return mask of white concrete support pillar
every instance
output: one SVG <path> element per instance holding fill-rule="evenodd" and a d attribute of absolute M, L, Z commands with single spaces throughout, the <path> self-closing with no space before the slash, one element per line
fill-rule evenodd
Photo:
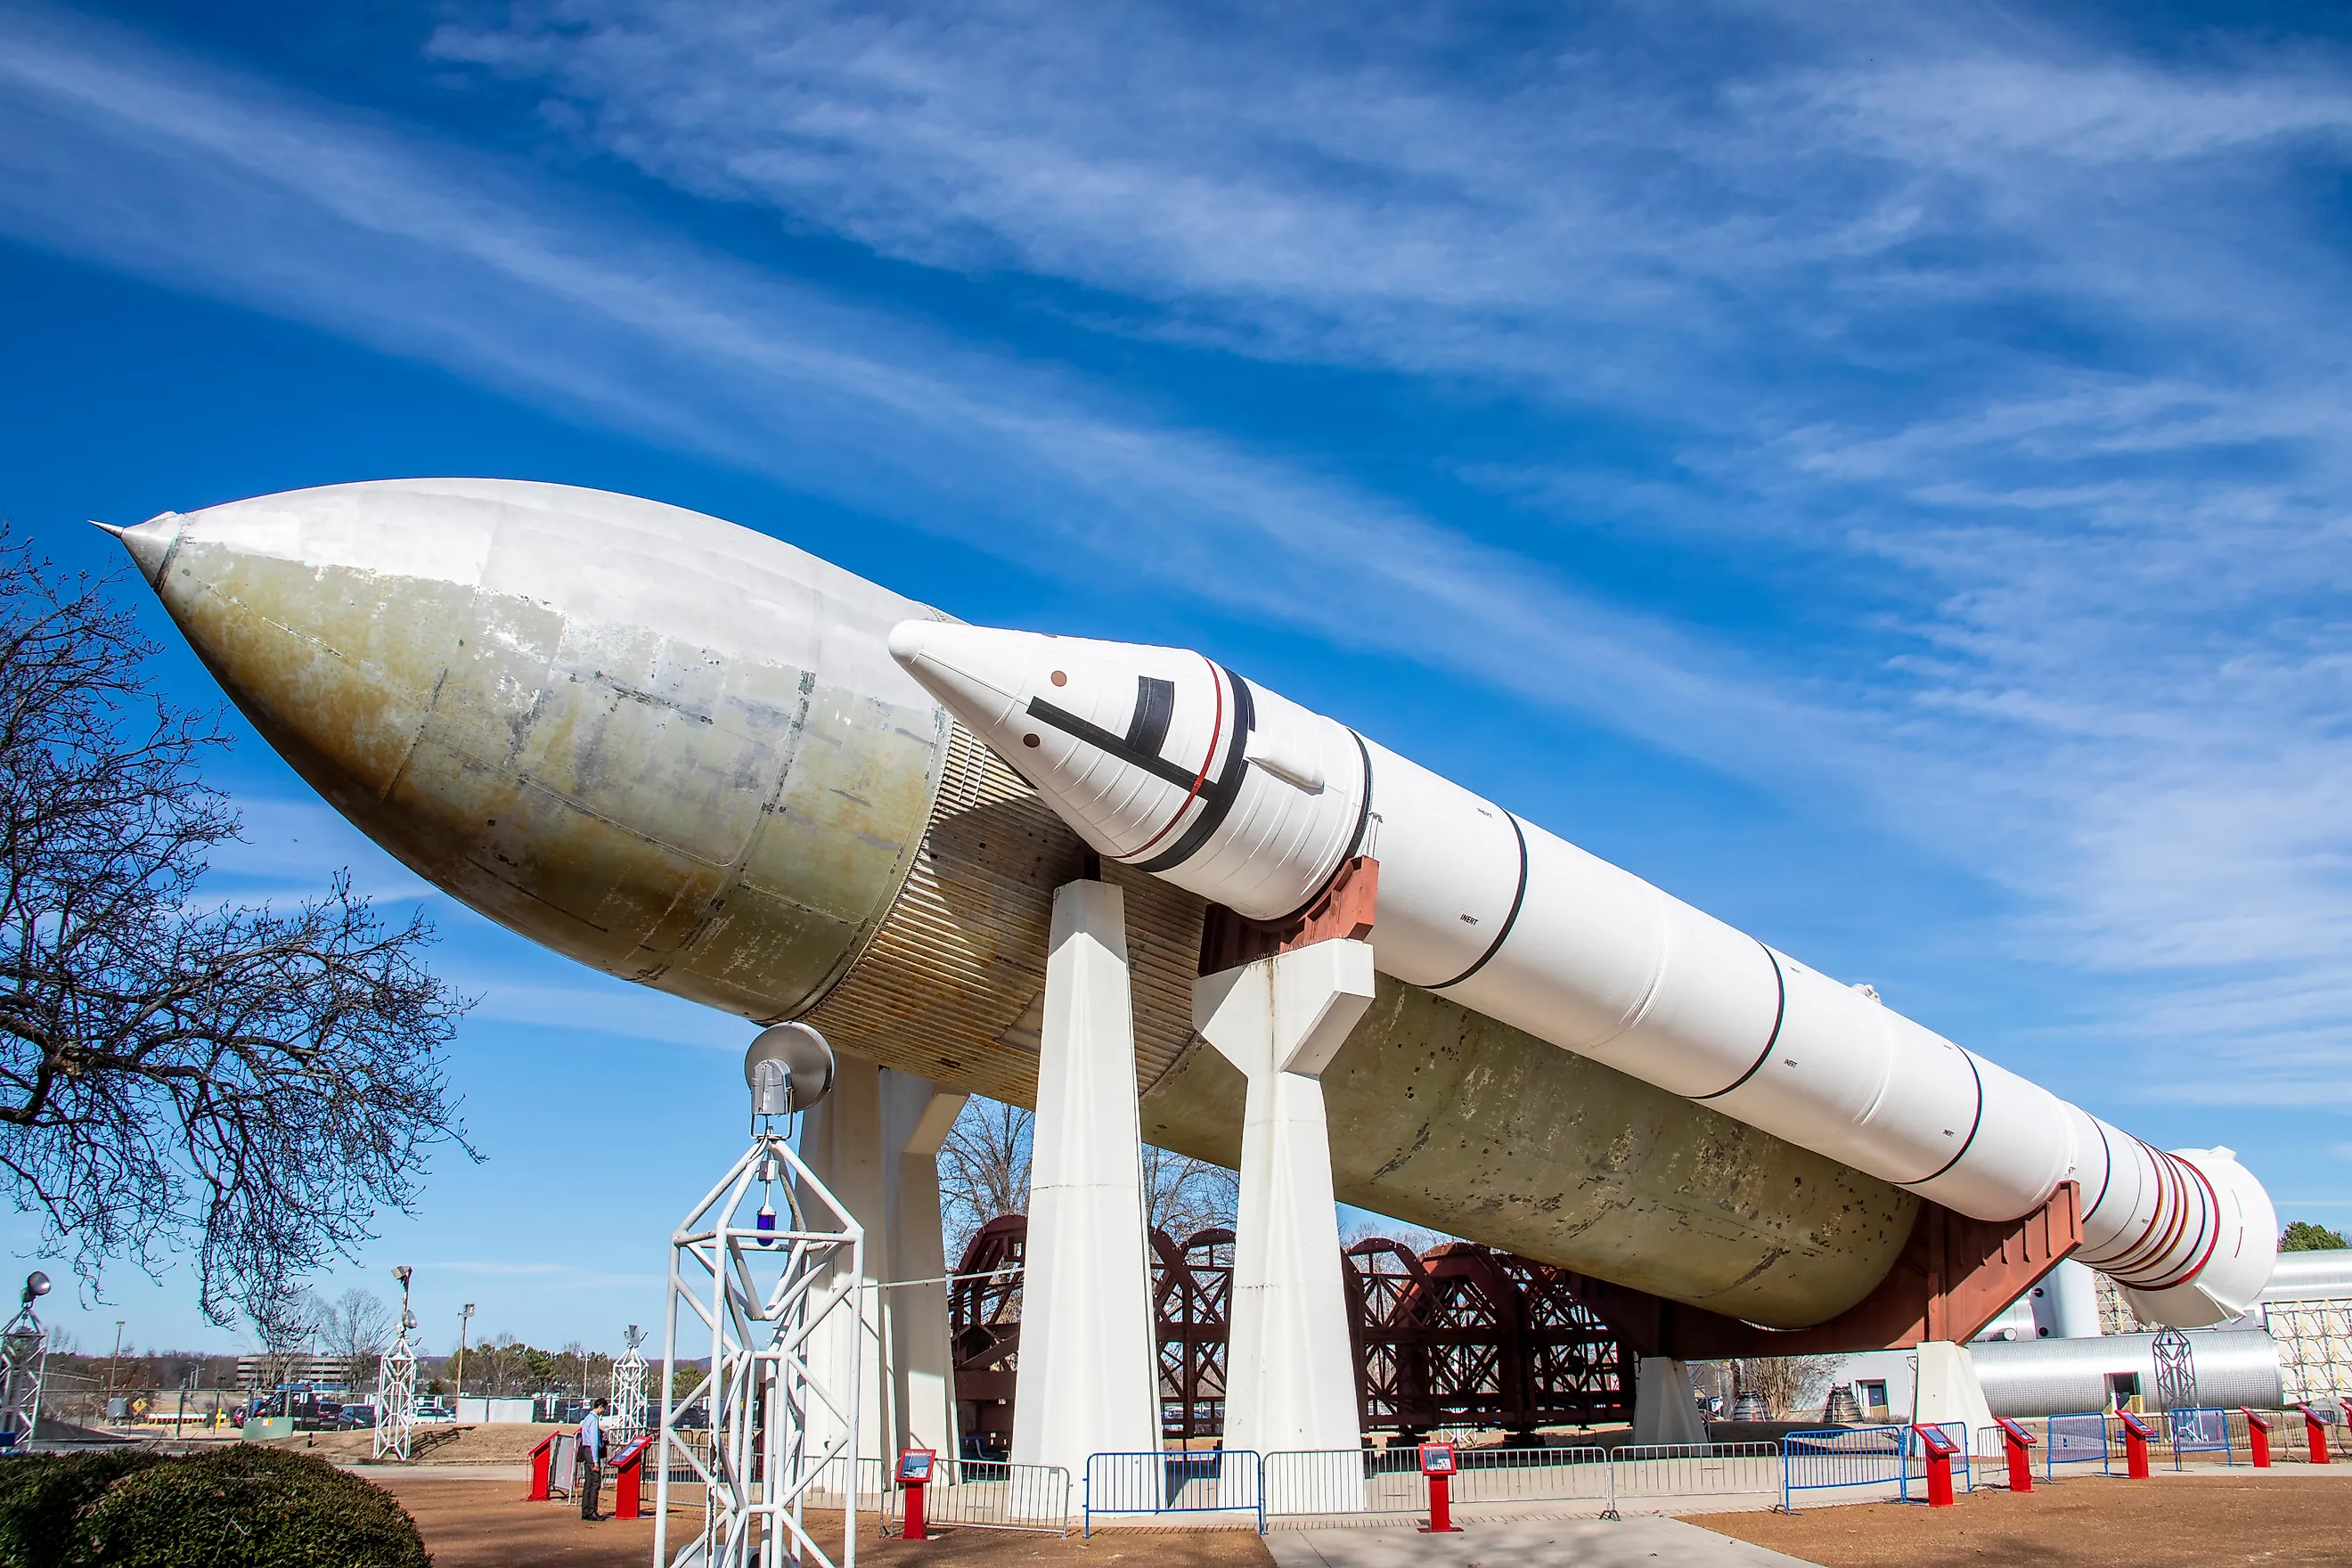
<path fill-rule="evenodd" d="M 852 1328 L 863 1340 L 857 1351 L 858 1446 L 861 1458 L 877 1458 L 896 1455 L 898 1435 L 889 1397 L 884 1295 L 876 1286 L 890 1276 L 889 1172 L 883 1121 L 883 1070 L 877 1063 L 839 1056 L 835 1087 L 825 1099 L 803 1116 L 798 1148 L 803 1161 L 864 1228 L 866 1239 L 857 1318 L 835 1311 L 813 1336 L 812 1366 L 827 1390 L 847 1389 Z M 813 1410 L 806 1429 L 819 1449 L 835 1440 L 839 1427 L 821 1410 Z"/>
<path fill-rule="evenodd" d="M 2039 1338 L 2098 1338 L 2101 1333 L 2098 1311 L 2096 1278 L 2089 1268 L 2070 1258 L 2060 1262 L 2032 1292 L 2032 1312 Z"/>
<path fill-rule="evenodd" d="M 885 1149 L 896 1152 L 888 1170 L 889 1279 L 897 1282 L 883 1291 L 888 1334 L 894 1426 L 904 1446 L 930 1447 L 944 1457 L 956 1454 L 958 1440 L 949 1306 L 937 1157 L 969 1096 L 940 1090 L 926 1078 L 887 1068 L 881 1073 Z"/>
<path fill-rule="evenodd" d="M 1151 1296 L 1129 973 L 1122 893 L 1107 883 L 1077 880 L 1055 893 L 1042 1032 L 1012 1458 L 1017 1463 L 1060 1466 L 1069 1470 L 1074 1498 L 1094 1452 L 1156 1452 L 1160 1446 L 1156 1330 Z"/>
<path fill-rule="evenodd" d="M 1372 949 L 1361 941 L 1334 939 L 1202 978 L 1195 984 L 1194 1026 L 1247 1079 L 1232 1302 L 1224 1432 L 1226 1448 L 1259 1451 L 1356 1449 L 1361 1442 L 1356 1374 L 1347 1320 L 1323 1090 L 1318 1078 L 1373 998 Z"/>
<path fill-rule="evenodd" d="M 1917 1344 L 1913 1421 L 1923 1424 L 1958 1423 L 1971 1436 L 1994 1422 L 1968 1347 L 1948 1342 L 1929 1342 Z"/>
<path fill-rule="evenodd" d="M 1632 1440 L 1636 1445 L 1697 1445 L 1708 1442 L 1706 1426 L 1699 1412 L 1688 1368 L 1679 1360 L 1663 1357 L 1643 1357 L 1638 1362 Z"/>

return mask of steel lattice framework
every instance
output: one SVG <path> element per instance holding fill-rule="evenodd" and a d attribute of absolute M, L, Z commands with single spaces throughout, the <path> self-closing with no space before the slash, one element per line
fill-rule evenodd
<path fill-rule="evenodd" d="M 1183 1439 L 1217 1435 L 1223 1430 L 1234 1235 L 1229 1228 L 1215 1227 L 1197 1232 L 1180 1247 L 1161 1230 L 1152 1231 L 1164 1436 Z"/>
<path fill-rule="evenodd" d="M 37 1430 L 46 1359 L 46 1331 L 32 1307 L 33 1291 L 28 1289 L 22 1310 L 0 1334 L 0 1451 L 18 1452 L 32 1441 Z"/>
<path fill-rule="evenodd" d="M 627 1442 L 644 1435 L 646 1430 L 647 1400 L 645 1384 L 648 1368 L 641 1350 L 646 1336 L 637 1324 L 631 1323 L 625 1329 L 625 1354 L 611 1366 L 612 1417 L 615 1442 Z"/>
<path fill-rule="evenodd" d="M 749 1147 L 673 1235 L 663 1371 L 655 1556 L 667 1568 L 772 1568 L 812 1560 L 824 1568 L 855 1568 L 860 1356 L 857 1286 L 864 1276 L 864 1228 L 793 1151 L 778 1119 L 762 1116 Z M 690 1473 L 705 1492 L 701 1529 L 671 1558 L 667 1542 L 673 1470 Z M 810 1502 L 842 1512 L 839 1558 L 826 1552 L 803 1523 Z M 681 1398 L 677 1391 L 683 1332 L 709 1350 L 709 1369 Z M 698 1407 L 709 1412 L 708 1447 L 678 1417 Z M 826 1344 L 841 1352 L 828 1361 L 816 1347 Z"/>
<path fill-rule="evenodd" d="M 416 1396 L 416 1362 L 409 1337 L 417 1322 L 410 1305 L 410 1269 L 404 1266 L 394 1269 L 403 1289 L 398 1331 L 394 1343 L 380 1359 L 376 1395 L 376 1415 L 372 1455 L 377 1460 L 391 1458 L 406 1463 L 412 1457 Z"/>
<path fill-rule="evenodd" d="M 1343 1257 L 1363 1428 L 1413 1436 L 1444 1426 L 1489 1426 L 1522 1433 L 1549 1426 L 1602 1424 L 1631 1419 L 1633 1352 L 1577 1298 L 1566 1270 L 1467 1243 L 1448 1243 L 1419 1256 L 1399 1242 L 1374 1238 L 1349 1247 Z M 1213 1436 L 1223 1431 L 1234 1234 L 1221 1227 L 1201 1231 L 1180 1244 L 1160 1231 L 1152 1233 L 1164 1436 L 1174 1440 Z M 1017 1214 L 992 1220 L 977 1233 L 959 1269 L 961 1279 L 951 1298 L 958 1394 L 968 1431 L 1011 1431 L 1018 1334 L 1019 1277 L 996 1271 L 1019 1265 L 1026 1221 Z"/>

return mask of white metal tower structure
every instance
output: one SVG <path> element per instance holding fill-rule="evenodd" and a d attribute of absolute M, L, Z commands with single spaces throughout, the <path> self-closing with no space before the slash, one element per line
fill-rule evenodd
<path fill-rule="evenodd" d="M 409 1335 L 417 1323 L 410 1305 L 411 1268 L 397 1265 L 393 1271 L 403 1289 L 396 1342 L 380 1359 L 373 1457 L 379 1461 L 389 1458 L 404 1463 L 412 1458 L 412 1442 L 415 1418 L 416 1363 Z"/>
<path fill-rule="evenodd" d="M 638 1325 L 631 1323 L 625 1331 L 625 1354 L 612 1366 L 611 1380 L 612 1419 L 616 1441 L 631 1441 L 646 1433 L 647 1403 L 645 1385 L 647 1364 L 641 1352 L 646 1334 Z"/>
<path fill-rule="evenodd" d="M 832 1086 L 834 1058 L 821 1036 L 805 1025 L 785 1024 L 762 1032 L 747 1055 L 745 1070 L 753 1105 L 751 1144 L 673 1235 L 663 1366 L 656 1561 L 668 1568 L 777 1568 L 811 1560 L 825 1568 L 855 1568 L 857 1494 L 859 1333 L 835 1336 L 849 1347 L 845 1364 L 812 1365 L 811 1342 L 837 1313 L 857 1321 L 866 1240 L 862 1226 L 802 1161 L 788 1141 L 792 1115 L 816 1102 Z M 668 1545 L 670 1477 L 677 1468 L 690 1471 L 705 1487 L 704 1518 L 699 1531 L 672 1556 Z M 804 1526 L 803 1507 L 821 1490 L 844 1517 L 838 1558 L 827 1552 Z M 682 1331 L 691 1349 L 708 1345 L 709 1371 L 681 1398 L 677 1392 Z M 698 1405 L 708 1412 L 709 1447 L 705 1449 L 677 1426 L 680 1415 Z"/>
<path fill-rule="evenodd" d="M 0 1452 L 22 1452 L 31 1442 L 36 1433 L 47 1352 L 46 1331 L 34 1310 L 34 1302 L 51 1289 L 47 1274 L 36 1271 L 28 1275 L 22 1292 L 20 1311 L 0 1333 Z"/>

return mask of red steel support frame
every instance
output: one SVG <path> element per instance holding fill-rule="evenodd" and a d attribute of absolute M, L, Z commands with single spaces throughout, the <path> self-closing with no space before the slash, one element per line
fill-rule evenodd
<path fill-rule="evenodd" d="M 1769 1330 L 1589 1276 L 1568 1276 L 1576 1297 L 1643 1354 L 1696 1360 L 1821 1354 L 1911 1347 L 1926 1340 L 1964 1343 L 2083 1243 L 2079 1187 L 2069 1181 L 2035 1212 L 2011 1223 L 1977 1221 L 1930 1203 L 1923 1204 L 1910 1237 L 1893 1268 L 1862 1301 L 1826 1323 L 1799 1330 Z"/>

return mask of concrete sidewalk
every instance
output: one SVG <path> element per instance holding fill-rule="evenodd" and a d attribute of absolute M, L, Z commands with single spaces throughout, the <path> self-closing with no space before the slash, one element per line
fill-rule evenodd
<path fill-rule="evenodd" d="M 1268 1533 L 1265 1544 L 1279 1568 L 1810 1568 L 1806 1562 L 1664 1517 L 1643 1516 L 1615 1521 L 1577 1519 L 1488 1522 L 1465 1526 L 1460 1534 L 1433 1536 L 1408 1529 L 1285 1530 Z"/>

